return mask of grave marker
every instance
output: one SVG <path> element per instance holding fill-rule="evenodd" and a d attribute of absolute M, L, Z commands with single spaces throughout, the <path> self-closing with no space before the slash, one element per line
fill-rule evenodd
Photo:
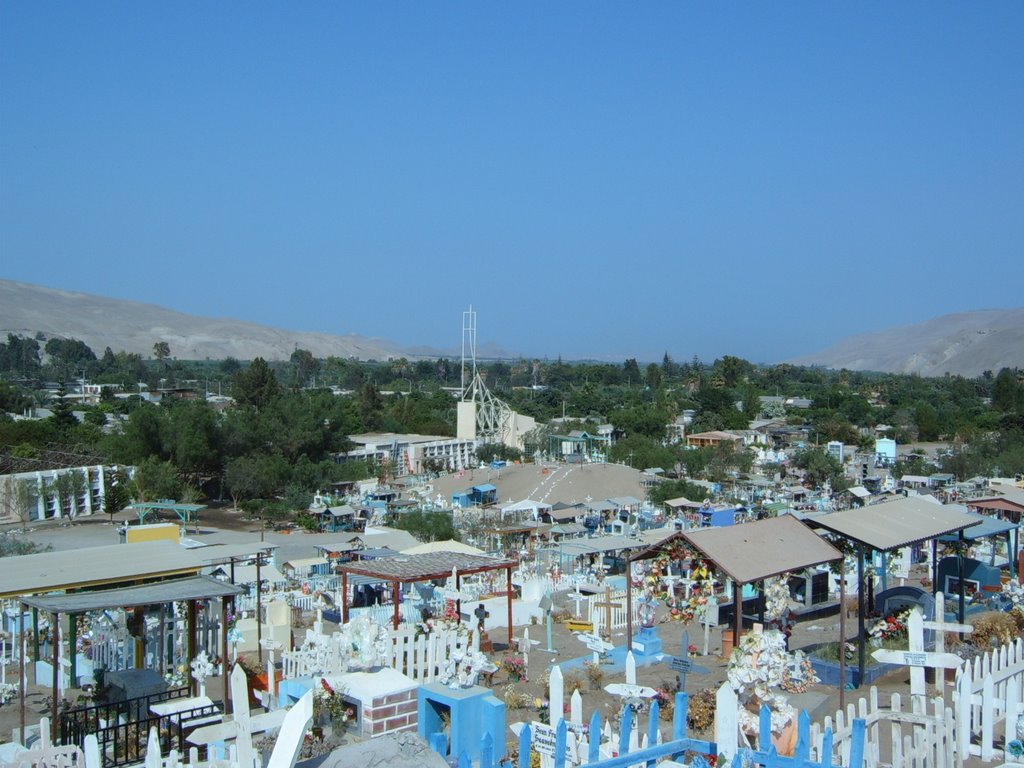
<path fill-rule="evenodd" d="M 871 655 L 876 661 L 910 666 L 911 695 L 924 697 L 926 693 L 924 668 L 947 669 L 959 668 L 964 660 L 952 653 L 936 652 L 926 652 L 924 648 L 924 626 L 923 615 L 917 606 L 911 610 L 908 622 L 908 650 L 897 650 L 877 649 Z"/>
<path fill-rule="evenodd" d="M 611 590 L 610 586 L 606 586 L 605 593 L 605 598 L 604 602 L 597 602 L 593 603 L 593 608 L 605 608 L 605 630 L 610 641 L 612 635 L 612 613 L 613 609 L 622 607 L 622 602 L 612 602 L 611 595 Z"/>

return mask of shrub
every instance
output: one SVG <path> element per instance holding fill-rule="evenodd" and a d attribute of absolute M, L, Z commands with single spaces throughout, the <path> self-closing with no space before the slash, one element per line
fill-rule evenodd
<path fill-rule="evenodd" d="M 973 619 L 974 630 L 970 639 L 973 644 L 982 648 L 997 647 L 1011 642 L 1019 636 L 1018 626 L 1014 617 L 1007 613 L 1001 612 L 986 612 Z"/>

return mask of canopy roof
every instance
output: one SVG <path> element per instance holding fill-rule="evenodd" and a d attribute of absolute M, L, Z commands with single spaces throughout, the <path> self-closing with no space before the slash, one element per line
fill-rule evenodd
<path fill-rule="evenodd" d="M 160 604 L 172 602 L 225 597 L 237 595 L 246 591 L 243 587 L 235 586 L 208 576 L 197 576 L 189 578 L 169 580 L 150 584 L 92 592 L 22 598 L 22 603 L 49 613 L 75 613 L 131 606 Z"/>
<path fill-rule="evenodd" d="M 274 549 L 275 545 L 256 542 L 247 544 L 203 546 L 190 549 L 172 541 L 154 541 L 74 549 L 0 558 L 0 598 L 42 593 L 73 588 L 77 589 L 198 573 L 202 568 L 232 560 L 240 560 L 258 553 Z"/>
<path fill-rule="evenodd" d="M 918 497 L 907 497 L 875 505 L 817 516 L 810 521 L 814 527 L 820 527 L 878 551 L 887 551 L 969 528 L 981 524 L 980 518 L 969 516 L 961 507 L 930 502 Z"/>
<path fill-rule="evenodd" d="M 1003 534 L 1018 528 L 1018 524 L 985 515 L 974 513 L 967 513 L 968 517 L 980 520 L 979 524 L 963 531 L 963 538 L 969 540 L 975 540 Z M 940 541 L 949 542 L 959 540 L 959 534 L 939 536 Z"/>
<path fill-rule="evenodd" d="M 810 566 L 841 559 L 842 553 L 803 524 L 789 515 L 730 526 L 683 531 L 679 535 L 699 550 L 722 571 L 739 584 L 755 582 L 790 571 L 801 570 Z"/>
<path fill-rule="evenodd" d="M 414 555 L 427 553 L 444 552 L 450 552 L 480 555 L 484 555 L 483 550 L 458 541 L 449 539 L 450 540 L 428 542 L 403 550 L 401 554 L 408 555 Z"/>
<path fill-rule="evenodd" d="M 517 567 L 517 563 L 511 560 L 493 558 L 481 555 L 451 552 L 434 552 L 414 555 L 405 555 L 385 559 L 341 564 L 336 568 L 339 573 L 357 574 L 391 582 L 414 582 L 445 578 L 451 575 L 453 570 L 462 575 Z"/>

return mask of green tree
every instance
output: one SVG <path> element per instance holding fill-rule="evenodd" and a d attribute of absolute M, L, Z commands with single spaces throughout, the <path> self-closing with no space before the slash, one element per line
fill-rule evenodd
<path fill-rule="evenodd" d="M 137 466 L 135 477 L 135 483 L 142 501 L 155 501 L 165 499 L 172 499 L 176 500 L 180 497 L 182 489 L 182 482 L 173 464 L 167 461 L 162 461 L 155 457 L 150 457 Z"/>
<path fill-rule="evenodd" d="M 281 388 L 274 373 L 263 358 L 257 357 L 252 362 L 247 370 L 237 373 L 234 378 L 232 390 L 233 397 L 239 404 L 251 406 L 257 411 L 261 411 L 277 400 L 281 395 Z"/>
<path fill-rule="evenodd" d="M 156 341 L 153 346 L 153 355 L 160 363 L 164 363 L 169 356 L 170 358 L 170 348 L 168 342 L 164 341 Z"/>
<path fill-rule="evenodd" d="M 421 510 L 413 510 L 398 515 L 393 524 L 396 528 L 407 531 L 422 542 L 440 541 L 452 539 L 457 541 L 459 537 L 454 525 L 451 513 L 438 510 L 426 512 Z"/>
<path fill-rule="evenodd" d="M 113 515 L 124 509 L 131 501 L 129 493 L 129 484 L 126 476 L 120 471 L 116 471 L 106 480 L 103 501 L 103 510 L 109 517 L 111 524 L 113 524 Z"/>

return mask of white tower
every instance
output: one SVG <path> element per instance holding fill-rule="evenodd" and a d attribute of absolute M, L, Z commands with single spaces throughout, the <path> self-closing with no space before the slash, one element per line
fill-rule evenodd
<path fill-rule="evenodd" d="M 457 437 L 461 439 L 476 439 L 483 443 L 504 443 L 511 429 L 513 413 L 509 406 L 489 392 L 477 369 L 476 344 L 476 313 L 471 307 L 463 313 L 462 334 L 461 397 L 457 407 Z"/>

